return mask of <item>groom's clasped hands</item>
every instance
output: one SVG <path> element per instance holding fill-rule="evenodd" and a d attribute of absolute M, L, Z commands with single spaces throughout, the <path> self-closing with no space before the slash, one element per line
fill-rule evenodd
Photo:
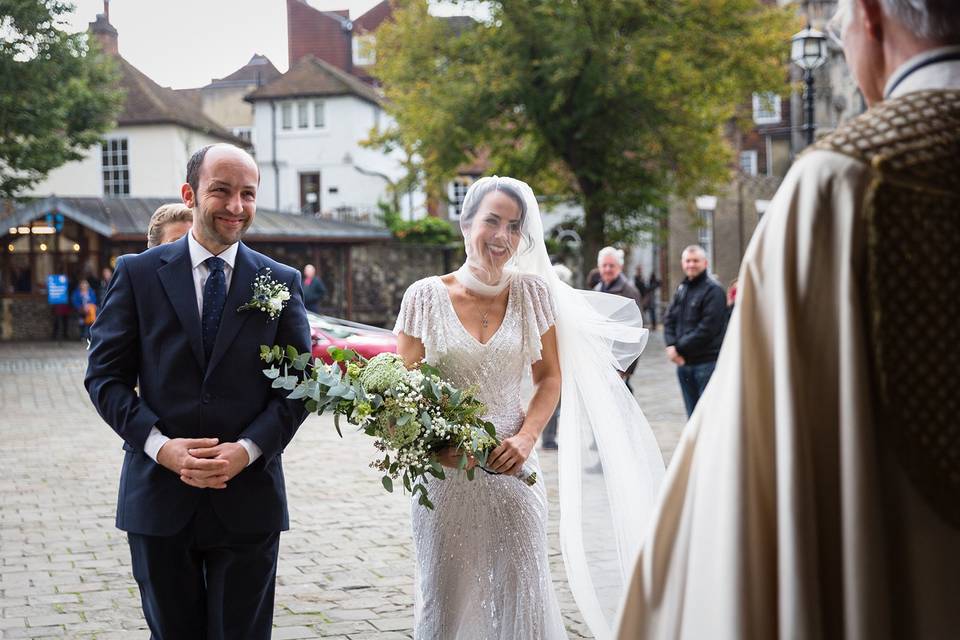
<path fill-rule="evenodd" d="M 198 488 L 224 489 L 229 481 L 248 465 L 249 459 L 246 449 L 240 444 L 233 442 L 220 443 L 218 438 L 177 438 L 168 440 L 157 453 L 157 461 L 164 467 L 177 474 L 185 484 Z"/>

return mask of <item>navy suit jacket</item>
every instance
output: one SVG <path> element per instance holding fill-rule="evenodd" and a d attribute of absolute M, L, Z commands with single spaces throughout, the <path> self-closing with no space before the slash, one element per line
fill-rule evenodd
<path fill-rule="evenodd" d="M 148 535 L 171 535 L 182 529 L 190 520 L 206 491 L 210 504 L 229 531 L 255 533 L 287 530 L 289 522 L 280 454 L 307 415 L 302 402 L 285 400 L 286 391 L 273 389 L 262 371 L 266 366 L 259 358 L 259 345 L 293 345 L 300 353 L 310 349 L 310 330 L 302 300 L 300 273 L 240 244 L 211 360 L 207 363 L 202 345 L 201 326 L 187 237 L 135 255 L 125 255 L 118 260 L 99 315 L 91 331 L 91 342 L 85 384 L 93 403 L 104 420 L 123 438 L 125 454 L 121 473 L 116 523 L 121 530 Z M 262 456 L 228 482 L 226 489 L 196 489 L 180 481 L 179 476 L 151 460 L 142 449 L 154 425 L 169 438 L 218 437 L 222 443 L 248 437 L 262 449 Z M 251 298 L 253 279 L 266 268 L 271 268 L 273 278 L 287 285 L 292 296 L 282 313 L 273 321 L 261 310 L 236 311 Z"/>

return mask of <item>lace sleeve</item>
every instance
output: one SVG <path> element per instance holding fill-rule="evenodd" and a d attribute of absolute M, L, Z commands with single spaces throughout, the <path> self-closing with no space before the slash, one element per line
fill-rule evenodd
<path fill-rule="evenodd" d="M 542 345 L 541 336 L 555 324 L 555 303 L 544 280 L 538 276 L 525 275 L 522 282 L 524 327 L 524 353 L 529 363 L 535 363 L 541 359 Z"/>
<path fill-rule="evenodd" d="M 410 285 L 405 292 L 402 300 L 401 305 L 393 332 L 398 335 L 401 331 L 405 334 L 422 340 L 430 331 L 429 325 L 431 317 L 430 308 L 430 294 L 428 283 L 423 279 Z"/>

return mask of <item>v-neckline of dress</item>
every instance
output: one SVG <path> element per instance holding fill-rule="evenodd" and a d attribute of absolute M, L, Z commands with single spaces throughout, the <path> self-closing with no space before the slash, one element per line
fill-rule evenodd
<path fill-rule="evenodd" d="M 439 276 L 435 276 L 436 281 L 438 286 L 442 288 L 450 311 L 453 315 L 460 330 L 477 344 L 482 347 L 487 347 L 498 337 L 506 322 L 512 306 L 514 297 L 514 283 L 510 282 L 506 307 L 503 318 L 495 331 L 491 335 L 486 342 L 482 342 L 467 330 L 455 308 L 448 288 Z"/>

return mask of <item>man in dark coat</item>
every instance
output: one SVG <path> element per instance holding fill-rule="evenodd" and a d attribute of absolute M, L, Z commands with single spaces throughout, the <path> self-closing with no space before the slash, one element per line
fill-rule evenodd
<path fill-rule="evenodd" d="M 289 345 L 301 352 L 310 350 L 310 331 L 302 301 L 300 273 L 250 249 L 239 240 L 254 220 L 259 172 L 252 156 L 232 145 L 213 145 L 197 151 L 189 161 L 181 198 L 194 210 L 194 227 L 183 239 L 119 258 L 100 314 L 93 328 L 85 385 L 99 414 L 122 437 L 124 454 L 115 524 L 128 533 L 133 575 L 139 586 L 144 614 L 154 640 L 216 640 L 271 637 L 279 532 L 289 527 L 281 454 L 306 416 L 303 402 L 286 400 L 283 389 L 274 390 L 262 373 L 259 345 Z M 258 275 L 285 287 L 269 301 L 277 313 L 239 309 L 251 300 Z"/>
<path fill-rule="evenodd" d="M 319 305 L 327 295 L 327 291 L 314 266 L 308 263 L 303 269 L 303 292 L 304 304 L 307 309 L 314 312 L 319 312 Z"/>
<path fill-rule="evenodd" d="M 709 276 L 707 256 L 703 248 L 697 245 L 691 245 L 682 252 L 682 267 L 686 276 L 677 289 L 664 321 L 664 335 L 667 357 L 678 366 L 678 376 L 688 417 L 691 415 L 713 372 L 724 335 L 726 312 L 726 296 L 722 286 Z"/>

